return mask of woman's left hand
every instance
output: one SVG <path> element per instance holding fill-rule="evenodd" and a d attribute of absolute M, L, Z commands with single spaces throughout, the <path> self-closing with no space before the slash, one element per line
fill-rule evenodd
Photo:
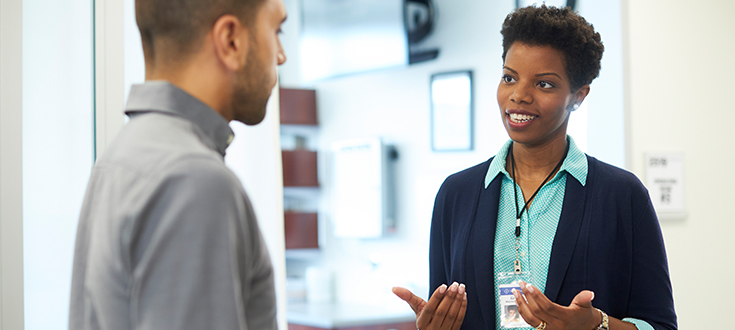
<path fill-rule="evenodd" d="M 551 301 L 537 288 L 522 281 L 520 284 L 526 299 L 514 289 L 514 293 L 520 314 L 527 323 L 532 326 L 537 327 L 541 324 L 543 320 L 546 324 L 545 330 L 570 329 L 594 329 L 602 322 L 602 316 L 594 307 L 593 309 L 591 302 L 594 298 L 594 292 L 587 290 L 578 293 L 568 307 L 557 304 Z"/>

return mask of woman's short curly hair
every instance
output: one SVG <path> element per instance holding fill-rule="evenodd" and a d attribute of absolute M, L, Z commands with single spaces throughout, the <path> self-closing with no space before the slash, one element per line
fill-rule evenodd
<path fill-rule="evenodd" d="M 550 46 L 562 52 L 564 56 L 566 72 L 570 80 L 570 84 L 573 91 L 593 81 L 599 74 L 604 47 L 601 40 L 600 34 L 594 31 L 594 27 L 583 18 L 568 7 L 548 7 L 542 4 L 540 7 L 532 6 L 520 8 L 509 14 L 504 21 L 501 32 L 503 39 L 503 62 L 510 47 L 516 42 L 520 42 L 537 46 Z"/>

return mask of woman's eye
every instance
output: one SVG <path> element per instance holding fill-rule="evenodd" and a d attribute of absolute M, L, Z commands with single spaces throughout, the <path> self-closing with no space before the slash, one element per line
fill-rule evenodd
<path fill-rule="evenodd" d="M 538 84 L 538 86 L 544 89 L 549 89 L 554 87 L 555 86 L 550 83 L 545 81 L 540 81 Z"/>
<path fill-rule="evenodd" d="M 511 83 L 515 81 L 514 78 L 509 75 L 503 75 L 502 80 L 505 83 Z"/>

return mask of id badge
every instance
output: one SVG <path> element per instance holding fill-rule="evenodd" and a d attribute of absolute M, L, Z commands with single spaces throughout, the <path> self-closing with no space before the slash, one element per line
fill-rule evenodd
<path fill-rule="evenodd" d="M 520 274 L 509 272 L 507 273 L 499 273 L 497 276 L 497 300 L 500 306 L 500 325 L 501 329 L 511 329 L 529 327 L 533 328 L 523 320 L 519 312 L 515 297 L 512 291 L 515 288 L 519 293 L 523 294 L 519 284 L 520 281 L 528 282 L 530 278 L 529 272 L 523 272 Z"/>

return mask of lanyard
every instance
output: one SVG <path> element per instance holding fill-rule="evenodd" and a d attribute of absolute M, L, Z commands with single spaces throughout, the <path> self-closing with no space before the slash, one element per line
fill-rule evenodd
<path fill-rule="evenodd" d="M 567 141 L 566 149 L 563 156 L 552 171 L 540 185 L 524 205 L 520 212 L 517 199 L 517 190 L 515 170 L 515 162 L 513 154 L 513 141 L 509 147 L 509 154 L 511 159 L 512 179 L 514 190 L 514 196 L 516 215 L 516 224 L 515 231 L 516 241 L 515 245 L 516 251 L 516 259 L 514 262 L 514 270 L 515 274 L 521 274 L 520 250 L 521 218 L 524 211 L 529 208 L 528 204 L 532 201 L 543 186 L 562 165 L 568 153 L 570 145 L 570 141 Z"/>

